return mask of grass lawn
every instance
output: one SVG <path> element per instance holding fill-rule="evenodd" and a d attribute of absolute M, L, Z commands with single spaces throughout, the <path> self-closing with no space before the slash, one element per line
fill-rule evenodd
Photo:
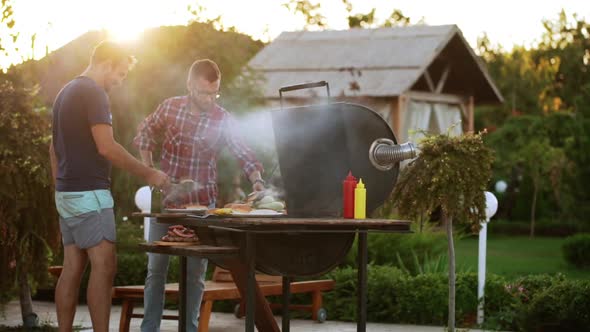
<path fill-rule="evenodd" d="M 571 279 L 590 279 L 590 270 L 578 270 L 572 267 L 568 266 L 562 255 L 561 246 L 566 238 L 559 238 L 537 237 L 533 239 L 526 237 L 488 236 L 487 249 L 487 261 L 486 272 L 496 274 L 511 279 L 530 274 L 551 274 L 562 273 Z M 456 263 L 460 271 L 463 266 L 473 272 L 477 272 L 478 256 L 478 236 L 461 239 L 455 243 L 456 251 Z"/>

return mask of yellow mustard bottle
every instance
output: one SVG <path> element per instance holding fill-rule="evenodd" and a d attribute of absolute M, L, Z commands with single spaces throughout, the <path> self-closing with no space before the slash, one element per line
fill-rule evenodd
<path fill-rule="evenodd" d="M 366 219 L 366 192 L 365 185 L 360 178 L 355 190 L 354 205 L 355 209 L 354 210 L 354 219 Z"/>

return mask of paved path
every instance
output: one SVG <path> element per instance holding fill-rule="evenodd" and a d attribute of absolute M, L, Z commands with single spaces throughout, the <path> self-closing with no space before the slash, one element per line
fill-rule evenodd
<path fill-rule="evenodd" d="M 307 320 L 296 319 L 291 321 L 291 330 L 294 332 L 352 332 L 356 331 L 356 323 L 333 321 L 328 321 L 322 324 Z M 244 319 L 237 319 L 231 314 L 213 312 L 211 318 L 209 332 L 240 332 L 244 331 Z M 441 332 L 446 330 L 441 327 L 406 325 L 389 324 L 367 323 L 367 332 Z M 18 301 L 13 301 L 6 305 L 4 315 L 0 315 L 0 325 L 17 326 L 22 324 L 20 312 L 20 306 Z M 56 325 L 55 307 L 53 302 L 46 302 L 34 301 L 34 309 L 39 316 L 41 322 L 48 323 Z M 81 331 L 91 331 L 91 322 L 87 306 L 79 304 L 74 324 L 79 327 L 86 328 Z M 119 322 L 121 307 L 117 305 L 113 305 L 111 313 L 110 331 L 117 331 Z M 177 322 L 169 320 L 162 320 L 161 332 L 177 332 Z M 139 326 L 142 319 L 132 319 L 130 331 L 139 331 Z M 481 332 L 483 330 L 460 330 L 465 331 Z M 174 314 L 174 311 L 165 311 L 165 314 Z M 280 317 L 276 317 L 277 321 L 280 327 Z"/>

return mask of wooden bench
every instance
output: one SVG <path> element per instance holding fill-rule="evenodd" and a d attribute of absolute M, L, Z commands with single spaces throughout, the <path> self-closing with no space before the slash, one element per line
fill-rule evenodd
<path fill-rule="evenodd" d="M 243 317 L 245 306 L 237 287 L 234 283 L 229 271 L 216 267 L 211 281 L 206 281 L 200 312 L 199 325 L 199 332 L 207 332 L 209 324 L 213 302 L 217 300 L 241 300 L 234 313 L 238 317 Z M 312 301 L 311 305 L 291 305 L 289 309 L 311 311 L 312 319 L 321 322 L 326 320 L 326 311 L 322 307 L 322 292 L 332 290 L 335 284 L 334 280 L 313 280 L 309 281 L 291 282 L 291 294 L 302 293 L 311 293 Z M 143 303 L 144 285 L 136 286 L 119 286 L 113 287 L 113 298 L 122 300 L 122 308 L 119 328 L 119 332 L 129 332 L 131 318 L 142 318 L 144 314 L 133 313 L 135 303 Z M 257 273 L 256 279 L 262 292 L 265 296 L 282 295 L 282 278 L 278 276 L 271 276 Z M 178 283 L 165 285 L 166 299 L 178 299 Z M 163 315 L 162 319 L 178 320 L 178 315 Z M 271 308 L 280 308 L 280 304 L 271 304 Z"/>

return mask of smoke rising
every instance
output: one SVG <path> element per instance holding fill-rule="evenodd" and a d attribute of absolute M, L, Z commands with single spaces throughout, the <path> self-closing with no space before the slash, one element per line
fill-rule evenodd
<path fill-rule="evenodd" d="M 339 204 L 340 183 L 348 171 L 348 160 L 339 153 L 335 155 L 330 151 L 337 146 L 346 146 L 346 138 L 342 124 L 342 115 L 338 107 L 332 110 L 324 109 L 323 105 L 316 105 L 306 107 L 271 110 L 259 110 L 238 118 L 237 121 L 240 133 L 251 147 L 258 152 L 263 150 L 265 154 L 272 155 L 273 162 L 270 166 L 266 165 L 266 171 L 263 177 L 268 181 L 272 176 L 281 181 L 272 181 L 273 185 L 268 186 L 265 194 L 283 200 L 304 202 L 311 211 L 315 206 L 323 207 L 320 201 L 334 201 L 333 205 Z M 285 149 L 292 149 L 281 153 L 282 162 L 288 163 L 280 166 L 287 174 L 281 174 L 278 163 L 277 148 L 275 138 L 279 139 L 278 143 Z M 273 116 L 276 124 L 281 127 L 273 128 Z M 293 198 L 286 197 L 286 189 Z M 309 205 L 310 201 L 318 199 L 316 203 Z M 331 210 L 338 210 L 336 206 Z"/>
<path fill-rule="evenodd" d="M 164 202 L 168 203 L 179 204 L 185 203 L 186 200 L 191 193 L 191 192 L 195 192 L 204 187 L 197 182 L 189 179 L 190 180 L 183 180 L 179 183 L 175 183 L 171 184 L 169 188 L 166 189 L 164 198 Z"/>

